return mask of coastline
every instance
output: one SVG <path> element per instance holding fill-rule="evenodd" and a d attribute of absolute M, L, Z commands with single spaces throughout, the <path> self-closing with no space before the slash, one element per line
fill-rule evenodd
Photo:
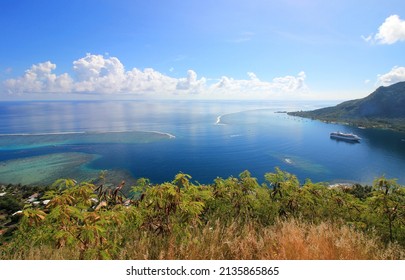
<path fill-rule="evenodd" d="M 287 114 L 291 116 L 299 117 L 308 119 L 321 121 L 325 123 L 339 124 L 353 126 L 357 127 L 361 129 L 382 129 L 391 130 L 399 132 L 405 132 L 405 120 L 399 119 L 393 119 L 395 120 L 387 119 L 370 119 L 366 118 L 362 119 L 352 118 L 354 119 L 341 118 L 343 119 L 335 118 L 324 118 L 317 116 L 312 113 L 308 111 L 298 111 L 296 112 L 288 112 Z"/>

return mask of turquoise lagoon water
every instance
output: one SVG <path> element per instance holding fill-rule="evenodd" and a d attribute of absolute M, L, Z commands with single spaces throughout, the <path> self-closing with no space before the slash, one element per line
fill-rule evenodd
<path fill-rule="evenodd" d="M 135 178 L 146 177 L 157 183 L 172 180 L 175 174 L 181 171 L 192 175 L 194 181 L 209 183 L 217 177 L 237 176 L 246 168 L 262 182 L 264 173 L 273 171 L 276 166 L 286 171 L 296 174 L 301 181 L 310 178 L 314 181 L 339 182 L 344 181 L 370 183 L 378 176 L 384 175 L 390 178 L 397 178 L 401 184 L 405 184 L 405 134 L 386 130 L 368 129 L 332 124 L 289 116 L 278 111 L 308 110 L 335 104 L 331 102 L 310 102 L 184 101 L 98 101 L 50 102 L 0 102 L 0 183 L 48 184 L 57 178 L 66 177 L 84 180 L 96 177 L 101 170 L 106 170 L 119 176 Z M 361 143 L 355 144 L 329 139 L 329 132 L 336 131 L 353 132 L 362 138 Z"/>

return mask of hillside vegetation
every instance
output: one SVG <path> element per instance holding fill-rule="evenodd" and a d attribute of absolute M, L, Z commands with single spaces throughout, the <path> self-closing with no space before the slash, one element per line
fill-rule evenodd
<path fill-rule="evenodd" d="M 298 116 L 326 121 L 343 122 L 359 126 L 388 128 L 405 131 L 405 82 L 401 82 L 387 87 L 380 87 L 368 96 L 362 99 L 352 100 L 344 102 L 333 107 L 330 107 L 309 111 L 289 112 L 290 115 Z"/>
<path fill-rule="evenodd" d="M 210 185 L 192 184 L 190 175 L 178 173 L 172 182 L 154 185 L 147 179 L 139 179 L 129 195 L 121 193 L 125 182 L 112 189 L 86 182 L 78 183 L 69 179 L 58 180 L 54 185 L 40 193 L 38 203 L 26 203 L 14 229 L 1 237 L 0 259 L 405 259 L 405 189 L 392 180 L 382 177 L 375 180 L 372 187 L 358 185 L 332 188 L 324 184 L 306 181 L 302 186 L 295 176 L 277 169 L 273 173 L 265 174 L 266 183 L 259 185 L 247 170 L 241 173 L 238 178 L 232 177 L 226 179 L 218 178 Z"/>

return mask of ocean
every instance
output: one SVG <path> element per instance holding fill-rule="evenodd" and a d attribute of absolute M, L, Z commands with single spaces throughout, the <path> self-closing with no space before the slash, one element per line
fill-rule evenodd
<path fill-rule="evenodd" d="M 52 101 L 0 102 L 0 183 L 49 184 L 59 178 L 71 178 L 81 181 L 95 179 L 103 169 L 117 181 L 123 179 L 131 181 L 141 177 L 149 178 L 154 184 L 171 181 L 178 172 L 190 174 L 193 182 L 210 183 L 217 177 L 237 176 L 245 170 L 249 170 L 260 182 L 264 182 L 264 174 L 278 167 L 297 176 L 302 183 L 308 178 L 315 182 L 357 182 L 370 185 L 376 177 L 384 175 L 388 178 L 397 178 L 399 183 L 405 184 L 405 134 L 388 130 L 374 129 L 363 129 L 346 125 L 324 123 L 319 121 L 290 116 L 281 111 L 309 110 L 337 104 L 336 102 L 304 101 L 294 102 L 276 101 L 148 101 Z M 353 132 L 362 138 L 361 143 L 352 143 L 330 139 L 329 134 L 334 131 Z"/>

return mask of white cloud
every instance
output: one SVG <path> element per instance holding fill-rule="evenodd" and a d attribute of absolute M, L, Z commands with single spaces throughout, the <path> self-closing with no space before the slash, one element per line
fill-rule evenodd
<path fill-rule="evenodd" d="M 188 70 L 187 75 L 188 73 L 187 78 L 180 78 L 177 83 L 176 88 L 178 90 L 185 91 L 183 90 L 187 91 L 192 94 L 198 94 L 203 92 L 205 88 L 206 83 L 206 79 L 204 77 L 199 80 L 197 79 L 197 75 L 195 71 L 191 70 Z"/>
<path fill-rule="evenodd" d="M 400 82 L 405 81 L 405 67 L 400 67 L 396 66 L 392 68 L 391 71 L 385 74 L 381 75 L 378 76 L 378 80 L 377 85 L 387 86 Z"/>
<path fill-rule="evenodd" d="M 301 71 L 298 75 L 297 77 L 291 76 L 287 76 L 273 79 L 273 84 L 274 88 L 276 88 L 286 92 L 293 92 L 298 91 L 307 90 L 307 86 L 305 84 L 305 80 L 306 76 L 305 72 Z"/>
<path fill-rule="evenodd" d="M 51 72 L 56 69 L 56 65 L 48 61 L 46 62 L 32 65 L 30 69 L 26 70 L 24 75 L 16 79 L 10 79 L 5 81 L 4 84 L 6 88 L 9 93 L 39 92 L 66 92 L 70 91 L 73 81 L 68 74 L 64 74 L 57 76 Z"/>
<path fill-rule="evenodd" d="M 252 72 L 247 73 L 250 79 L 246 80 L 237 80 L 224 76 L 218 82 L 211 86 L 210 91 L 214 93 L 226 95 L 230 94 L 235 96 L 248 98 L 250 97 L 254 98 L 289 97 L 293 95 L 300 96 L 306 95 L 308 92 L 308 88 L 305 82 L 306 76 L 304 72 L 300 72 L 297 76 L 287 76 L 274 78 L 272 82 L 262 81 Z"/>
<path fill-rule="evenodd" d="M 366 42 L 370 42 L 374 43 L 374 42 L 382 44 L 393 44 L 399 41 L 405 41 L 405 20 L 401 20 L 398 15 L 392 15 L 385 19 L 384 23 L 380 26 L 376 35 L 362 36 L 362 37 Z"/>
<path fill-rule="evenodd" d="M 95 92 L 104 93 L 119 92 L 126 77 L 122 63 L 116 57 L 105 58 L 101 55 L 95 55 L 87 54 L 86 57 L 80 59 L 73 62 L 73 69 L 77 77 L 77 81 L 74 86 L 73 91 L 80 92 Z"/>
<path fill-rule="evenodd" d="M 130 94 L 160 97 L 188 97 L 192 96 L 200 98 L 262 98 L 283 97 L 296 95 L 301 96 L 309 91 L 305 83 L 306 74 L 302 71 L 296 76 L 285 76 L 275 78 L 270 82 L 260 80 L 253 71 L 247 73 L 249 79 L 238 80 L 233 78 L 224 76 L 214 83 L 207 84 L 207 79 L 203 77 L 199 78 L 194 70 L 188 70 L 186 78 L 174 78 L 163 74 L 151 68 L 141 70 L 134 68 L 128 72 L 118 58 L 99 55 L 87 54 L 86 56 L 73 62 L 73 76 L 66 73 L 59 75 L 53 73 L 57 66 L 49 61 L 34 65 L 25 72 L 23 76 L 13 79 L 6 80 L 3 84 L 8 93 L 75 93 L 79 94 L 90 93 L 113 94 Z"/>
<path fill-rule="evenodd" d="M 86 54 L 88 55 L 73 62 L 73 68 L 75 80 L 67 73 L 57 76 L 51 72 L 57 67 L 50 62 L 41 63 L 34 65 L 29 69 L 25 73 L 21 78 L 7 80 L 3 83 L 9 93 L 39 93 L 50 92 L 101 93 L 105 94 L 122 93 L 134 93 L 139 94 L 147 92 L 166 93 L 174 92 L 177 83 L 177 79 L 166 76 L 152 69 L 148 68 L 142 71 L 135 68 L 130 71 L 125 72 L 125 68 L 118 58 L 114 57 L 106 58 L 101 55 Z"/>
<path fill-rule="evenodd" d="M 250 80 L 255 81 L 259 81 L 259 80 L 256 75 L 256 74 L 252 72 L 248 72 L 247 75 L 249 76 Z"/>
<path fill-rule="evenodd" d="M 373 35 L 370 35 L 366 37 L 367 36 L 362 35 L 361 37 L 364 41 L 368 42 L 372 42 L 373 40 Z"/>
<path fill-rule="evenodd" d="M 125 93 L 144 94 L 142 93 L 157 94 L 162 94 L 166 95 L 174 92 L 176 87 L 177 79 L 167 76 L 150 68 L 147 68 L 143 71 L 134 68 L 133 70 L 126 72 L 126 78 L 122 88 L 121 92 Z"/>

